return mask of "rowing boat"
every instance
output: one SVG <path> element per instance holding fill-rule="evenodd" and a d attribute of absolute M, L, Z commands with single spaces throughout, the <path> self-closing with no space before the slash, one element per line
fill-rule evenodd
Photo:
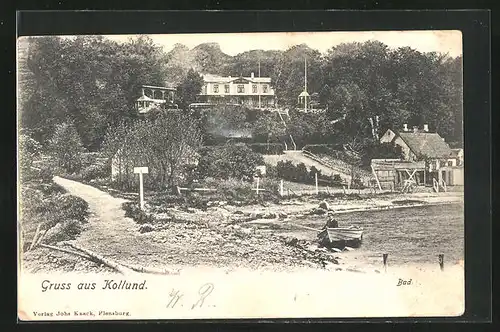
<path fill-rule="evenodd" d="M 319 243 L 325 246 L 341 246 L 360 247 L 363 237 L 363 230 L 359 228 L 355 227 L 348 227 L 346 228 L 339 227 L 335 228 L 324 228 L 318 235 Z"/>

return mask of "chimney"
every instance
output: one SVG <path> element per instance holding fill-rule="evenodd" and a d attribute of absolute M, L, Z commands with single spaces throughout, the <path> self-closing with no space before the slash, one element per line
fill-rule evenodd
<path fill-rule="evenodd" d="M 251 73 L 251 77 L 253 80 L 254 76 L 254 72 Z"/>
<path fill-rule="evenodd" d="M 403 126 L 403 131 L 406 131 L 404 132 L 408 131 L 408 127 L 406 123 L 404 123 Z"/>
<path fill-rule="evenodd" d="M 413 132 L 416 133 L 418 132 L 418 126 L 413 126 Z"/>
<path fill-rule="evenodd" d="M 425 131 L 423 132 L 429 132 L 428 124 L 424 124 L 423 130 Z"/>

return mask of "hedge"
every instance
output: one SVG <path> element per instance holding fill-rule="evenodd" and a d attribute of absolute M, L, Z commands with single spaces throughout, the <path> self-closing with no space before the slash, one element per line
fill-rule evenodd
<path fill-rule="evenodd" d="M 251 144 L 247 144 L 254 152 L 262 154 L 273 154 L 271 155 L 279 154 L 283 154 L 284 152 L 284 145 L 281 143 L 253 143 Z"/>
<path fill-rule="evenodd" d="M 313 166 L 308 170 L 305 164 L 301 163 L 295 166 L 291 161 L 279 161 L 276 167 L 272 167 L 271 172 L 267 173 L 271 176 L 275 176 L 278 178 L 294 182 L 302 183 L 311 184 L 315 183 L 315 173 L 318 177 L 319 183 L 327 182 L 330 186 L 340 186 L 344 184 L 344 183 L 339 174 L 331 176 L 320 173 L 322 172 Z"/>

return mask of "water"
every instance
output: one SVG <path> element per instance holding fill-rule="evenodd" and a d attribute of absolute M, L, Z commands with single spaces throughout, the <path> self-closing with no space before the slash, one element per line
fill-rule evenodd
<path fill-rule="evenodd" d="M 438 264 L 438 254 L 444 254 L 445 263 L 452 264 L 464 259 L 464 210 L 462 204 L 448 204 L 423 207 L 405 208 L 380 211 L 339 214 L 335 217 L 339 223 L 339 227 L 354 225 L 364 228 L 363 242 L 361 247 L 352 252 L 352 255 L 370 263 L 381 263 L 383 252 L 388 254 L 388 262 L 392 265 L 401 265 L 417 263 L 433 263 Z M 301 224 L 320 229 L 325 223 L 325 218 L 316 218 Z"/>

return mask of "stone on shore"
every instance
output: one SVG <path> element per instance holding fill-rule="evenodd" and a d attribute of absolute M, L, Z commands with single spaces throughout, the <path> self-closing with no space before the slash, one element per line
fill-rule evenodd
<path fill-rule="evenodd" d="M 154 230 L 153 226 L 150 224 L 147 223 L 142 225 L 139 228 L 139 232 L 142 233 L 150 232 Z"/>
<path fill-rule="evenodd" d="M 328 203 L 326 201 L 322 201 L 319 205 L 318 207 L 321 209 L 325 210 L 329 210 L 330 209 Z"/>

